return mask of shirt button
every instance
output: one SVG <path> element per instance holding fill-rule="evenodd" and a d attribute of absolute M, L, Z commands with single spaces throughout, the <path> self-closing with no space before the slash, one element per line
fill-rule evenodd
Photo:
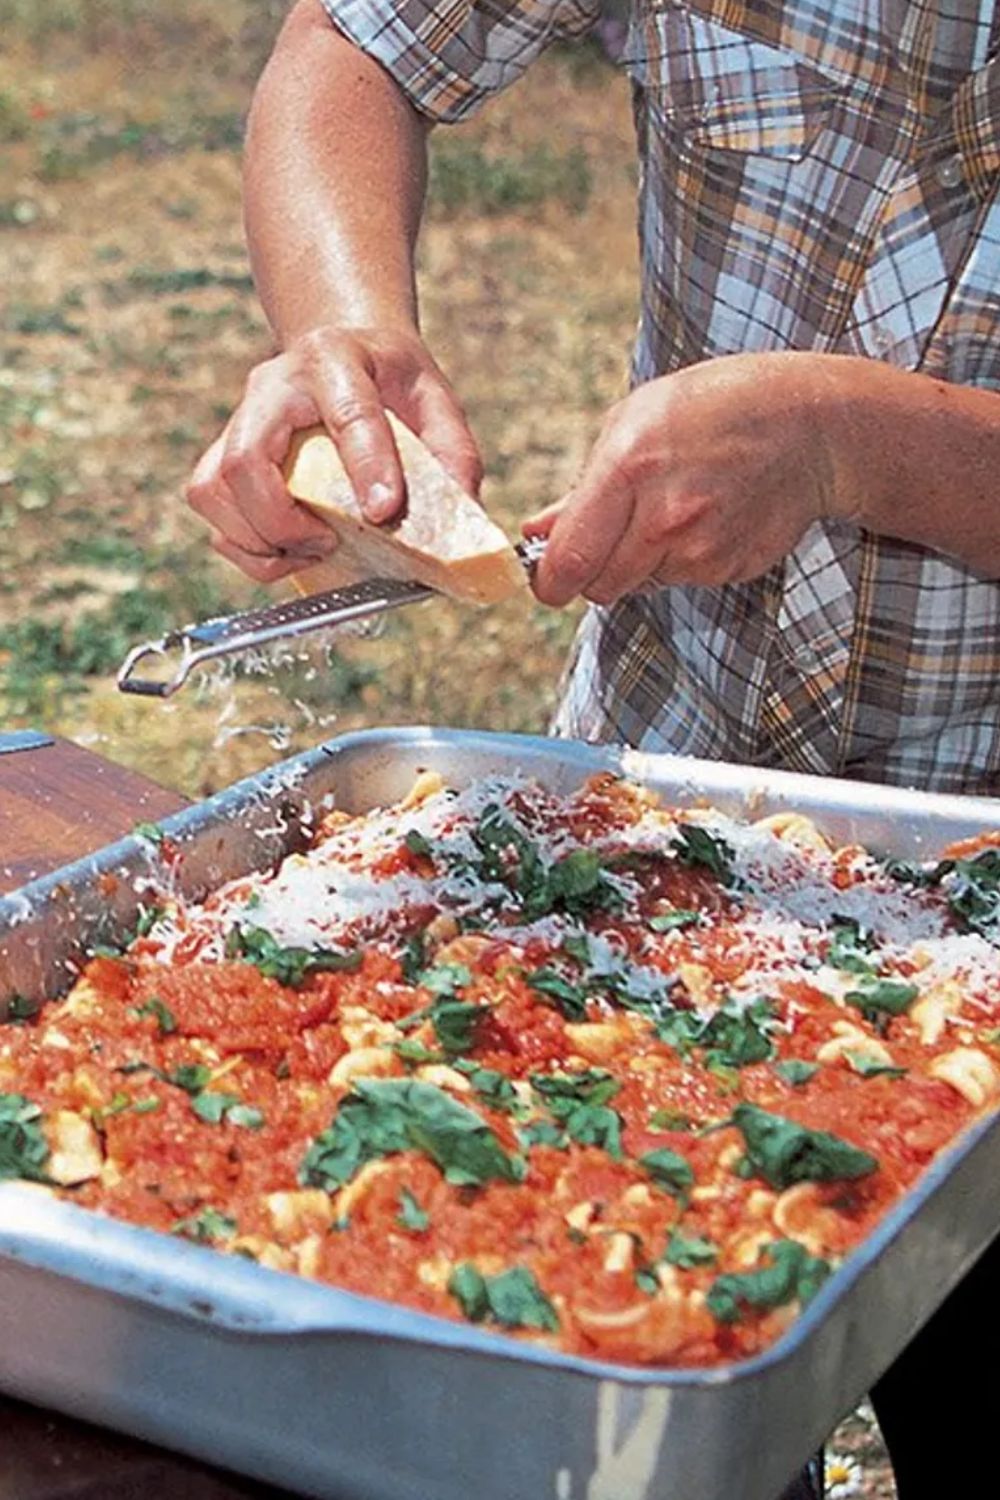
<path fill-rule="evenodd" d="M 963 181 L 963 165 L 961 155 L 956 153 L 941 162 L 936 169 L 936 177 L 941 186 L 948 189 L 956 187 Z"/>

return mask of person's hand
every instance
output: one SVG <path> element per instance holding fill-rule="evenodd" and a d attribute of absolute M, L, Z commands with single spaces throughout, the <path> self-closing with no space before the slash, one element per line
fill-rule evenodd
<path fill-rule="evenodd" d="M 284 352 L 252 369 L 242 399 L 222 433 L 200 459 L 185 493 L 190 506 L 214 527 L 213 548 L 257 581 L 270 582 L 330 554 L 338 544 L 334 531 L 288 495 L 281 472 L 294 431 L 322 423 L 335 441 L 366 518 L 376 524 L 390 521 L 406 503 L 405 481 L 384 409 L 391 409 L 422 439 L 466 490 L 477 495 L 482 476 L 481 458 L 456 397 L 416 332 L 387 329 L 340 329 L 323 326 L 294 341 Z"/>
<path fill-rule="evenodd" d="M 560 607 L 580 595 L 604 605 L 638 589 L 675 584 L 718 585 L 756 578 L 791 551 L 812 521 L 834 510 L 836 457 L 830 435 L 836 424 L 825 419 L 842 397 L 842 369 L 856 361 L 826 355 L 766 353 L 719 358 L 643 384 L 611 410 L 577 484 L 566 498 L 524 524 L 525 535 L 548 537 L 545 553 L 535 572 L 534 589 L 541 602 Z"/>

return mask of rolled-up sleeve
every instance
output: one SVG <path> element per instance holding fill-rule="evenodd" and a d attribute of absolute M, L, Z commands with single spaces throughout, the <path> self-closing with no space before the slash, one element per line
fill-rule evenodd
<path fill-rule="evenodd" d="M 486 98 L 514 82 L 551 42 L 583 35 L 600 18 L 600 0 L 518 0 L 505 4 L 498 0 L 321 0 L 334 25 L 389 71 L 419 111 L 437 122 L 455 122 L 470 115 Z"/>

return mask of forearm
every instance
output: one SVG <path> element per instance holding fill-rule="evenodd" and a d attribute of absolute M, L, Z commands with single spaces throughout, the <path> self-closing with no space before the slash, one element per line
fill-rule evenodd
<path fill-rule="evenodd" d="M 318 0 L 298 0 L 254 95 L 248 131 L 244 188 L 246 229 L 255 281 L 270 322 L 282 346 L 321 324 L 348 327 L 415 327 L 416 311 L 413 258 L 426 178 L 426 126 L 385 71 L 333 28 Z"/>
<path fill-rule="evenodd" d="M 953 384 L 867 360 L 844 360 L 840 396 L 835 400 L 830 428 L 833 439 L 835 497 L 832 509 L 875 532 L 924 545 L 954 557 L 987 576 L 1000 578 L 1000 395 L 980 388 Z"/>

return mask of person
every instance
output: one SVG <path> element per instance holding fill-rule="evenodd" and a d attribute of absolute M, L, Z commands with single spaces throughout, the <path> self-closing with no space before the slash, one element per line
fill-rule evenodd
<path fill-rule="evenodd" d="M 572 491 L 524 526 L 548 542 L 533 585 L 544 604 L 588 599 L 556 725 L 558 733 L 754 764 L 962 792 L 1000 789 L 1000 73 L 1000 5 L 971 0 L 634 0 L 622 60 L 633 88 L 640 165 L 642 298 L 631 393 L 611 410 Z M 188 501 L 215 529 L 214 547 L 255 579 L 272 580 L 331 547 L 329 532 L 288 498 L 280 473 L 292 431 L 321 421 L 334 437 L 368 518 L 388 522 L 406 500 L 385 408 L 416 430 L 471 493 L 479 492 L 481 459 L 456 395 L 420 337 L 413 265 L 430 128 L 461 119 L 519 76 L 550 42 L 582 34 L 599 20 L 600 0 L 297 0 L 256 91 L 246 145 L 246 220 L 255 279 L 282 352 L 255 368 L 233 417 L 194 471 Z M 903 1499 L 994 1492 L 985 1412 L 996 1381 L 971 1358 L 1000 1265 L 993 1249 L 874 1392 Z"/>

